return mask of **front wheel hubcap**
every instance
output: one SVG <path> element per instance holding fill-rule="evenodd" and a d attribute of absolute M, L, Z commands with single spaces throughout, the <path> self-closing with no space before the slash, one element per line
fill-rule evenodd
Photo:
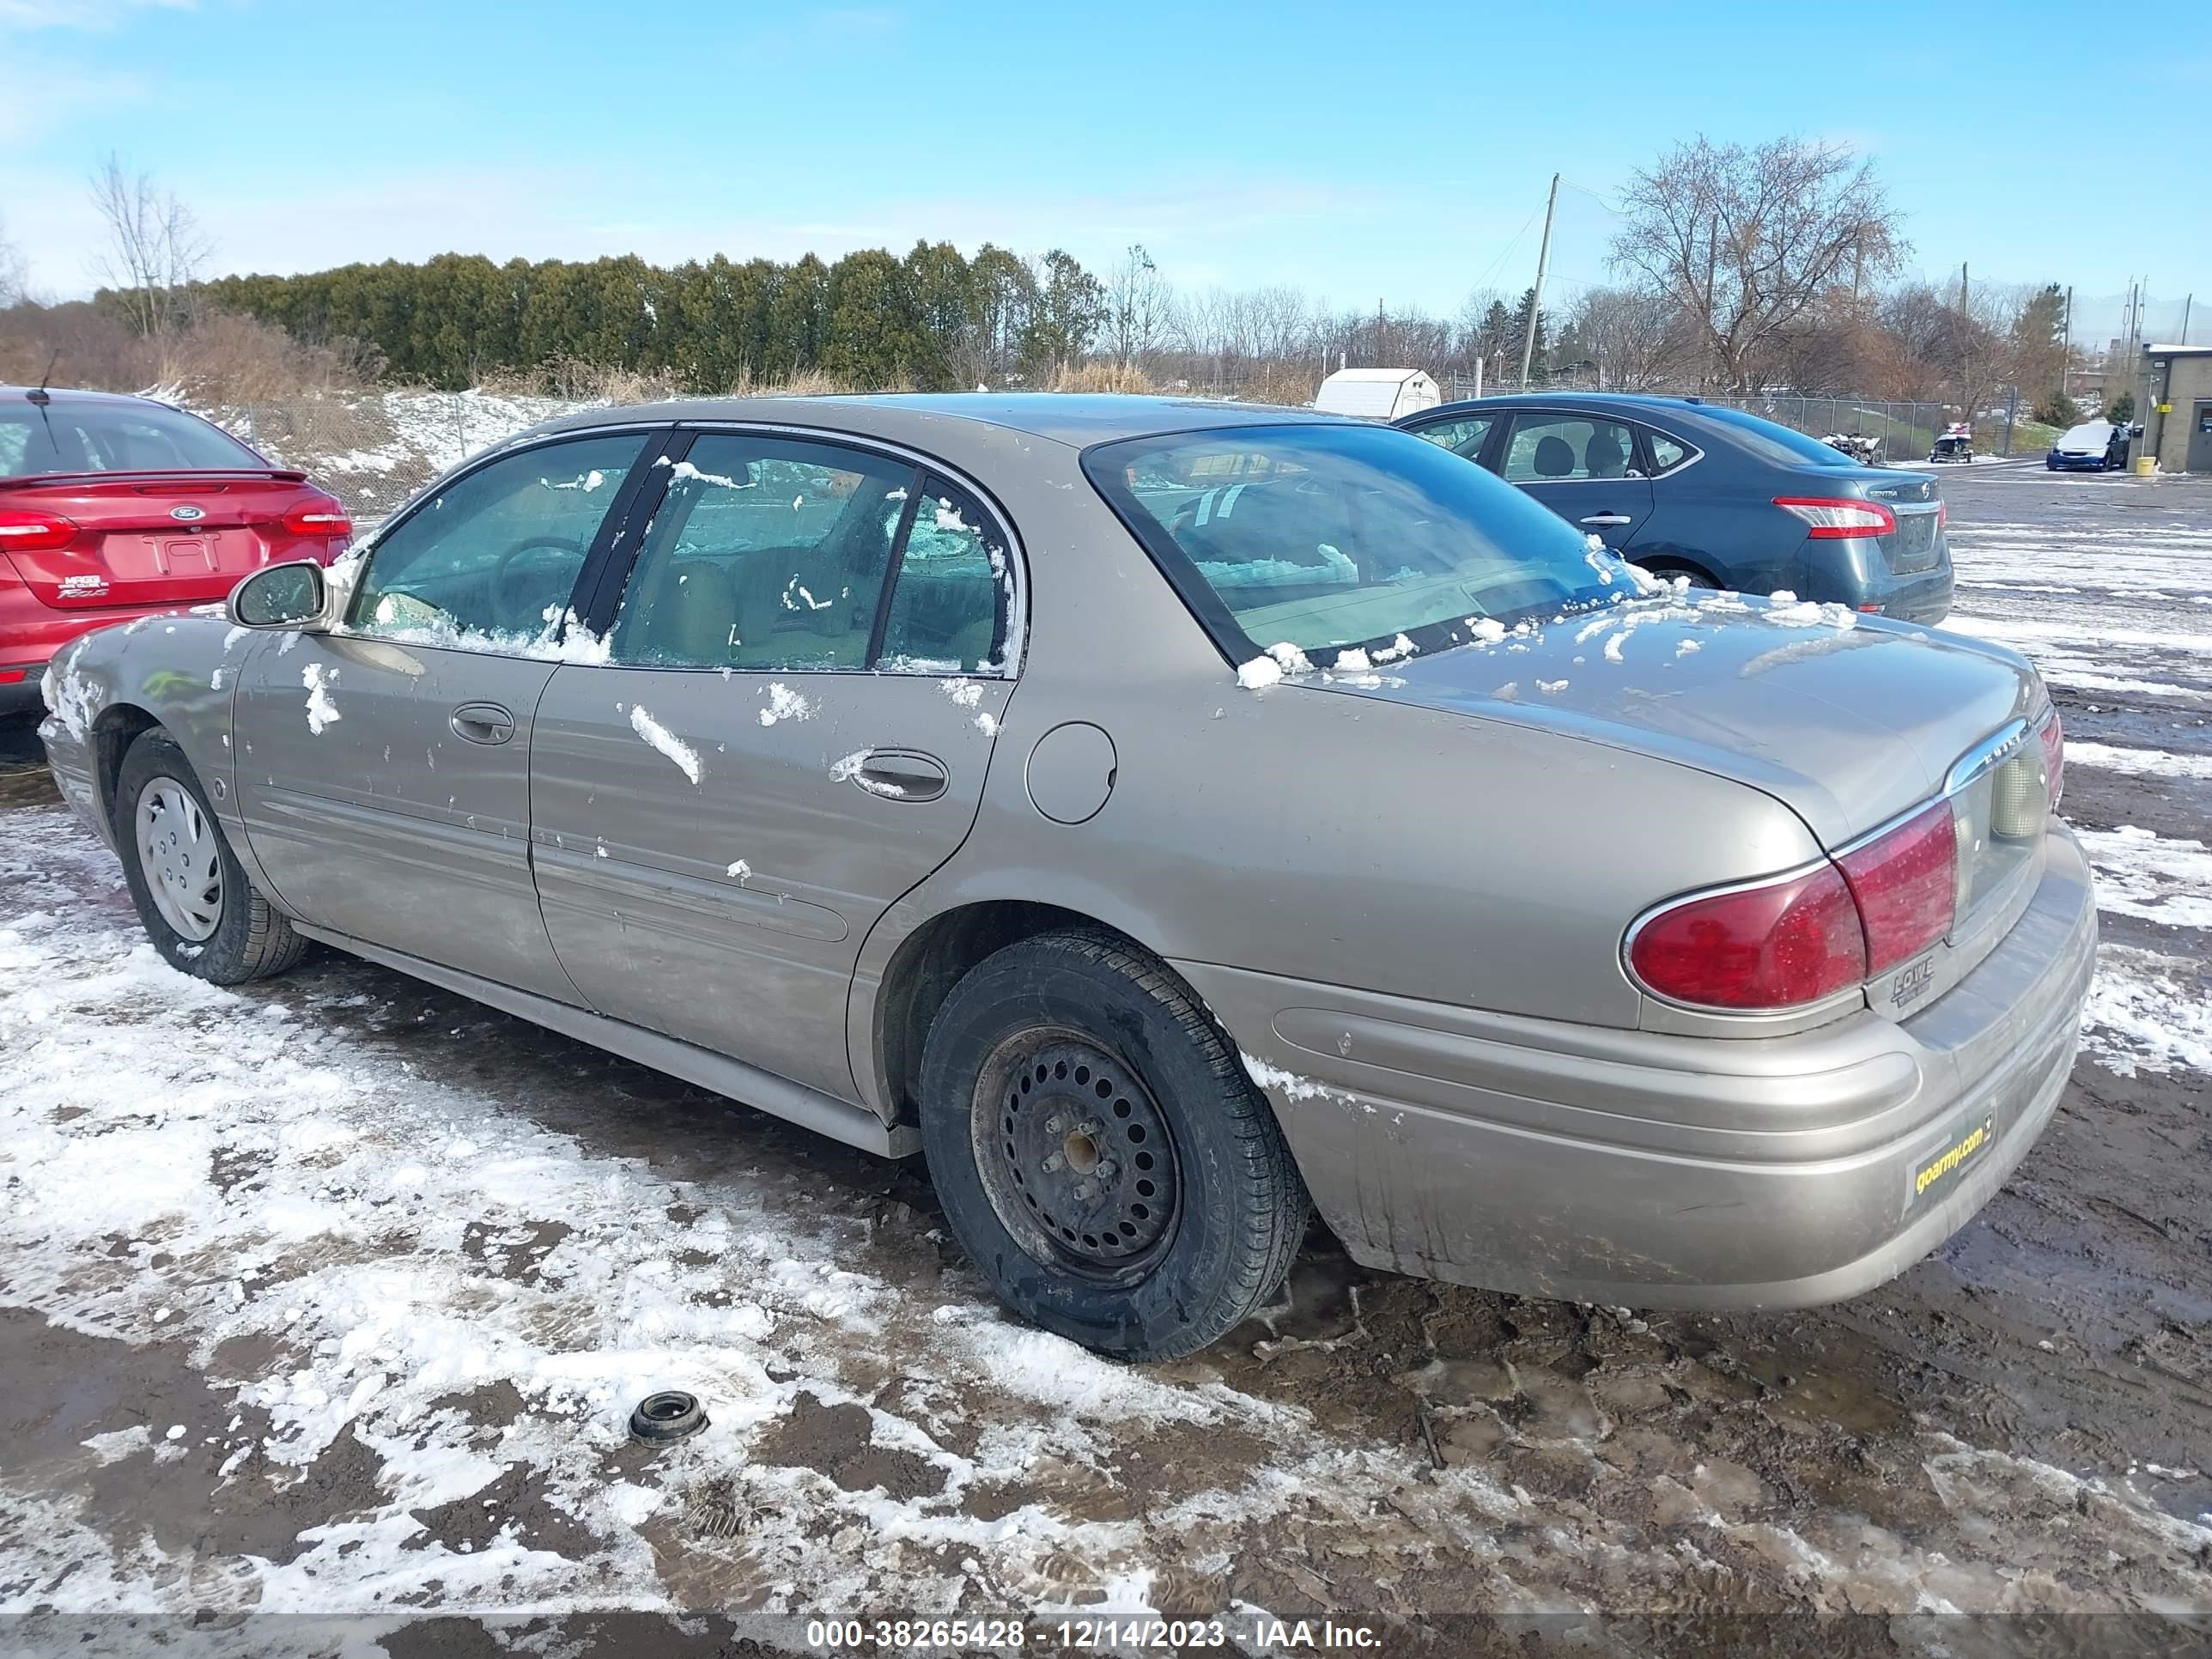
<path fill-rule="evenodd" d="M 156 909 L 170 927 L 188 942 L 204 942 L 214 934 L 222 921 L 223 893 L 222 865 L 214 828 L 195 797 L 178 781 L 166 776 L 150 779 L 140 792 L 134 815 L 140 868 Z"/>
<path fill-rule="evenodd" d="M 978 1079 L 973 1122 L 975 1147 L 986 1191 L 1001 1223 L 1033 1258 L 1091 1275 L 1120 1277 L 1150 1266 L 1172 1241 L 1181 1209 L 1179 1174 L 1169 1126 L 1144 1083 L 1110 1054 L 1076 1033 L 1029 1033 L 1010 1039 L 994 1052 Z"/>

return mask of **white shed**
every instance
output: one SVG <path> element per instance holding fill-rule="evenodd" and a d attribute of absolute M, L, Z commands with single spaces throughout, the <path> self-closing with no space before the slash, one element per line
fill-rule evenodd
<path fill-rule="evenodd" d="M 1388 421 L 1439 404 L 1443 400 L 1437 383 L 1424 371 L 1407 368 L 1362 368 L 1340 369 L 1326 376 L 1313 404 L 1316 410 Z"/>

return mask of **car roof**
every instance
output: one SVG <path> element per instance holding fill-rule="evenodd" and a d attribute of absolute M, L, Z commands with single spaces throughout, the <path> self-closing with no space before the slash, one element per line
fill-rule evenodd
<path fill-rule="evenodd" d="M 1076 448 L 1115 440 L 1174 432 L 1266 424 L 1370 424 L 1305 409 L 1183 398 L 1117 394 L 959 393 L 698 398 L 579 411 L 544 422 L 533 432 L 547 434 L 615 423 L 757 422 L 824 428 L 928 447 L 932 437 L 944 437 L 948 425 L 1000 428 Z"/>
<path fill-rule="evenodd" d="M 1680 397 L 1656 394 L 1570 392 L 1551 392 L 1533 391 L 1497 394 L 1445 404 L 1419 412 L 1424 420 L 1450 411 L 1530 407 L 1547 407 L 1632 414 L 1644 412 L 1695 416 L 1708 406 L 1698 401 Z"/>
<path fill-rule="evenodd" d="M 117 404 L 169 406 L 155 400 L 134 395 L 61 387 L 48 387 L 46 395 L 54 403 L 112 404 Z M 0 385 L 0 404 L 30 398 L 36 391 L 36 387 Z"/>

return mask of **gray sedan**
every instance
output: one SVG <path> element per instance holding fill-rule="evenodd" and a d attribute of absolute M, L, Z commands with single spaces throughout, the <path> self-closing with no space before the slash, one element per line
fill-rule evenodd
<path fill-rule="evenodd" d="M 1304 413 L 1127 398 L 973 397 L 691 402 L 572 416 L 472 460 L 430 488 L 337 567 L 272 566 L 240 585 L 224 617 L 191 615 L 88 635 L 48 675 L 46 741 L 64 794 L 115 846 L 149 937 L 172 965 L 225 985 L 283 971 L 315 940 L 385 963 L 890 1158 L 925 1153 L 953 1231 L 1007 1304 L 1038 1325 L 1131 1358 L 1188 1353 L 1274 1296 L 1314 1209 L 1360 1262 L 1519 1292 L 1662 1308 L 1792 1307 L 1849 1297 L 1901 1271 L 1972 1216 L 2031 1147 L 2067 1078 L 2096 938 L 2088 872 L 2061 822 L 2058 720 L 2038 676 L 2010 652 L 1827 605 L 1689 590 L 1624 563 L 1479 466 L 1403 432 Z"/>

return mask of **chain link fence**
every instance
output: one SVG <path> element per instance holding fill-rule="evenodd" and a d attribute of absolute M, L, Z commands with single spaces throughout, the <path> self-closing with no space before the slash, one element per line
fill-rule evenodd
<path fill-rule="evenodd" d="M 202 408 L 200 411 L 281 465 L 304 470 L 346 503 L 362 529 L 375 526 L 426 484 L 471 455 L 556 416 L 592 405 L 577 400 L 472 392 L 392 392 L 304 393 L 284 400 Z"/>

